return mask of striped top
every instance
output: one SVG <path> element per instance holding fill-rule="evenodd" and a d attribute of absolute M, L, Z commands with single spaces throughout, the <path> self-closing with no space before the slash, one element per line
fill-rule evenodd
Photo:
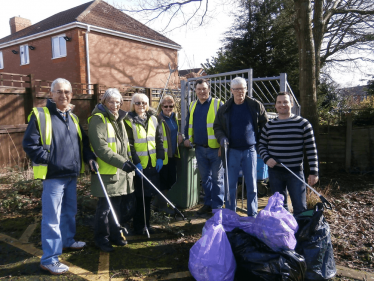
<path fill-rule="evenodd" d="M 314 175 L 318 175 L 318 158 L 313 129 L 309 121 L 304 118 L 292 114 L 290 118 L 286 119 L 280 119 L 276 118 L 271 120 L 263 127 L 260 138 L 259 145 L 259 152 L 261 157 L 265 163 L 271 158 L 275 158 L 292 170 L 303 170 L 303 149 L 305 149 L 310 168 L 310 174 Z M 280 164 L 276 165 L 283 168 Z"/>

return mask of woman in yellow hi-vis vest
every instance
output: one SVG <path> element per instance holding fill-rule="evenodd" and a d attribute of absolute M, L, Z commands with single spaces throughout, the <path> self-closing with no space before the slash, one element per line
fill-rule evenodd
<path fill-rule="evenodd" d="M 159 122 L 162 123 L 163 131 L 165 155 L 164 165 L 160 172 L 160 192 L 161 190 L 165 196 L 177 179 L 177 159 L 180 158 L 179 149 L 179 144 L 183 141 L 183 137 L 179 130 L 177 115 L 174 111 L 175 103 L 173 96 L 169 95 L 164 95 L 160 103 L 158 118 Z M 173 210 L 167 208 L 167 202 L 158 194 L 156 194 L 153 204 L 154 210 L 167 213 L 168 214 L 174 214 Z"/>
<path fill-rule="evenodd" d="M 124 123 L 124 119 L 127 113 L 120 109 L 123 102 L 122 97 L 118 90 L 114 88 L 109 88 L 105 93 L 101 99 L 101 103 L 97 105 L 93 111 L 89 121 L 88 133 L 92 148 L 96 155 L 100 174 L 114 210 L 118 218 L 121 218 L 121 205 L 126 200 L 126 196 L 133 193 L 133 166 L 129 164 L 129 149 L 128 138 Z M 115 223 L 97 175 L 92 173 L 91 178 L 91 194 L 99 198 L 97 205 L 95 217 L 94 237 L 95 243 L 102 251 L 109 252 L 114 251 L 112 244 L 120 246 L 126 245 L 127 241 L 122 238 Z"/>
<path fill-rule="evenodd" d="M 129 140 L 132 159 L 133 162 L 156 187 L 159 188 L 159 172 L 162 168 L 165 157 L 165 153 L 163 145 L 163 136 L 162 125 L 158 121 L 155 115 L 155 110 L 149 107 L 149 100 L 147 96 L 143 94 L 133 94 L 129 112 L 125 119 L 125 125 Z M 150 214 L 150 207 L 152 195 L 156 193 L 151 185 L 139 175 L 135 175 L 134 180 L 135 194 L 137 198 L 137 205 L 136 212 L 133 219 L 133 223 L 134 229 L 137 234 L 144 234 L 145 223 L 150 233 L 155 233 L 149 224 Z M 142 185 L 144 188 L 144 207 L 143 204 Z M 146 214 L 146 223 L 144 220 L 144 209 Z"/>

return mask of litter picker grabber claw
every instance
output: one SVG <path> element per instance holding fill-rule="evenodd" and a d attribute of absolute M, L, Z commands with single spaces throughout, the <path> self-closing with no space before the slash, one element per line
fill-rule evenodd
<path fill-rule="evenodd" d="M 142 171 L 135 166 L 136 165 L 131 162 L 130 162 L 138 173 L 147 180 L 147 181 L 161 196 L 170 206 L 174 209 L 175 213 L 179 214 L 183 219 L 184 221 L 185 219 L 184 215 L 180 212 L 162 192 L 158 189 L 156 187 L 142 172 Z"/>
<path fill-rule="evenodd" d="M 227 154 L 228 146 L 226 138 L 224 141 L 225 158 L 225 170 L 226 184 L 226 188 L 225 186 L 226 192 L 226 197 L 230 205 L 231 205 L 231 201 L 230 194 L 229 186 L 228 171 L 227 158 Z"/>
<path fill-rule="evenodd" d="M 124 230 L 127 235 L 128 233 L 128 232 L 126 228 L 121 226 L 120 225 L 118 221 L 117 217 L 114 210 L 108 195 L 101 177 L 97 167 L 95 163 L 92 164 L 93 168 L 97 174 L 99 180 L 104 194 L 106 198 L 111 212 L 113 216 L 114 221 L 120 233 L 120 235 L 125 241 L 126 239 L 124 235 L 123 232 Z"/>
<path fill-rule="evenodd" d="M 325 208 L 328 209 L 332 210 L 332 204 L 323 196 L 317 192 L 314 188 L 307 184 L 304 180 L 299 177 L 291 170 L 278 160 L 274 158 L 273 158 L 274 160 L 285 168 L 290 172 L 297 178 L 312 190 L 321 200 Z"/>

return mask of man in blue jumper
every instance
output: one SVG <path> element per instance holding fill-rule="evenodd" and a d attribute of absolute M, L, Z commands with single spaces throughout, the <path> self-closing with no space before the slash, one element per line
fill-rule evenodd
<path fill-rule="evenodd" d="M 221 159 L 218 155 L 219 144 L 214 136 L 213 125 L 218 109 L 223 104 L 219 99 L 211 98 L 208 80 L 204 79 L 200 79 L 196 81 L 195 88 L 198 100 L 193 101 L 190 105 L 186 120 L 185 135 L 187 137 L 184 143 L 185 147 L 191 147 L 192 142 L 195 146 L 196 158 L 202 182 L 202 186 L 205 192 L 204 205 L 197 213 L 200 214 L 211 212 L 212 209 L 222 208 L 224 197 L 224 183 L 223 176 L 224 172 Z"/>
<path fill-rule="evenodd" d="M 68 266 L 59 262 L 58 256 L 62 254 L 63 249 L 79 250 L 83 248 L 86 243 L 74 239 L 76 228 L 75 216 L 77 212 L 77 201 L 76 188 L 77 178 L 84 170 L 83 160 L 90 165 L 92 171 L 96 156 L 90 149 L 88 138 L 79 124 L 77 116 L 71 113 L 72 107 L 70 103 L 73 94 L 70 82 L 59 77 L 51 85 L 51 99 L 48 99 L 46 107 L 33 108 L 23 141 L 23 147 L 27 155 L 33 161 L 34 179 L 43 179 L 41 236 L 43 253 L 39 267 L 55 275 L 63 274 L 69 270 Z"/>
<path fill-rule="evenodd" d="M 229 144 L 227 164 L 229 183 L 230 202 L 226 201 L 225 206 L 229 209 L 236 211 L 236 196 L 237 182 L 240 169 L 242 168 L 245 179 L 247 191 L 247 212 L 248 216 L 256 216 L 258 207 L 257 196 L 257 159 L 256 146 L 258 143 L 259 133 L 268 120 L 264 106 L 258 101 L 250 97 L 246 96 L 247 88 L 245 78 L 237 77 L 231 81 L 231 91 L 233 96 L 219 109 L 213 127 L 215 135 L 223 148 L 225 140 Z"/>

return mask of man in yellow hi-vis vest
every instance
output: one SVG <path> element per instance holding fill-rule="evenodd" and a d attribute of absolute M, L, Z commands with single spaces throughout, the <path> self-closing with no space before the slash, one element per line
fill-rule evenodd
<path fill-rule="evenodd" d="M 46 270 L 55 275 L 62 274 L 69 270 L 68 266 L 59 262 L 59 256 L 64 248 L 79 249 L 85 247 L 85 242 L 74 240 L 76 229 L 75 217 L 77 210 L 76 184 L 78 175 L 84 171 L 83 160 L 91 165 L 91 170 L 96 157 L 89 147 L 89 140 L 79 123 L 77 116 L 71 113 L 72 106 L 70 102 L 72 98 L 72 88 L 70 82 L 65 79 L 57 78 L 51 85 L 51 99 L 48 99 L 46 107 L 34 108 L 29 117 L 29 123 L 23 139 L 23 147 L 26 153 L 33 163 L 34 178 L 43 180 L 41 233 L 43 254 L 40 265 L 42 269 Z"/>
<path fill-rule="evenodd" d="M 204 202 L 204 206 L 196 213 L 201 214 L 211 212 L 211 209 L 222 208 L 224 200 L 224 181 L 223 176 L 224 172 L 221 159 L 218 155 L 219 144 L 214 136 L 213 125 L 218 109 L 223 103 L 218 99 L 210 97 L 209 81 L 205 79 L 200 79 L 196 81 L 195 88 L 198 99 L 190 104 L 188 114 L 186 120 L 185 135 L 186 139 L 184 142 L 185 147 L 191 147 L 192 142 L 196 147 L 196 156 L 198 167 L 202 181 L 202 185 L 205 193 Z"/>

